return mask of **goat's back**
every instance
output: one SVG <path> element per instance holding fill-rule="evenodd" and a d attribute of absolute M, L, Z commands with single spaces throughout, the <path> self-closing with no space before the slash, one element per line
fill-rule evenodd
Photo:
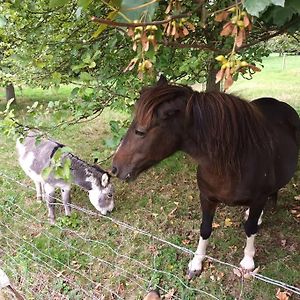
<path fill-rule="evenodd" d="M 49 166 L 51 158 L 57 148 L 61 147 L 62 145 L 54 141 L 42 137 L 40 141 L 41 133 L 34 131 L 30 131 L 22 142 L 18 139 L 16 147 L 18 152 L 19 160 L 20 165 L 29 176 L 28 171 L 32 171 L 35 173 L 40 175 L 42 171 L 45 167 Z"/>

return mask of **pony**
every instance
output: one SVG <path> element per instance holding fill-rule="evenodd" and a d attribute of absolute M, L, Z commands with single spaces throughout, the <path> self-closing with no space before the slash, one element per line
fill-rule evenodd
<path fill-rule="evenodd" d="M 230 206 L 245 206 L 249 208 L 244 225 L 246 236 L 246 245 L 244 249 L 244 256 L 240 263 L 241 268 L 248 272 L 255 268 L 254 258 L 255 252 L 254 242 L 264 207 L 269 199 L 276 203 L 278 190 L 288 183 L 292 177 L 297 167 L 300 138 L 300 120 L 296 111 L 289 105 L 272 98 L 261 98 L 248 102 L 236 96 L 220 92 L 197 92 L 186 86 L 168 84 L 165 78 L 161 77 L 156 85 L 143 89 L 136 104 L 134 118 L 128 130 L 117 149 L 112 161 L 112 173 L 122 180 L 129 181 L 134 180 L 139 174 L 168 157 L 177 151 L 183 151 L 192 157 L 198 165 L 197 172 L 197 182 L 200 193 L 200 200 L 202 212 L 202 219 L 198 247 L 188 266 L 188 278 L 201 274 L 203 261 L 205 257 L 208 240 L 212 232 L 212 225 L 215 212 L 218 204 L 223 203 Z"/>
<path fill-rule="evenodd" d="M 46 138 L 42 138 L 42 133 L 32 130 L 27 133 L 25 138 L 22 142 L 18 139 L 16 145 L 20 166 L 29 177 L 34 181 L 38 200 L 45 199 L 48 207 L 50 224 L 55 224 L 55 216 L 54 212 L 55 200 L 54 196 L 56 187 L 61 189 L 62 200 L 65 211 L 65 215 L 69 216 L 71 212 L 70 205 L 70 195 L 71 183 L 57 177 L 52 172 L 46 177 L 42 174 L 44 169 L 51 166 L 53 157 L 58 149 L 65 146 L 56 141 Z M 112 211 L 114 207 L 114 188 L 110 181 L 110 174 L 96 165 L 90 165 L 71 153 L 64 153 L 61 158 L 62 162 L 69 158 L 72 167 L 70 167 L 72 183 L 76 184 L 88 192 L 90 201 L 94 207 L 104 215 L 108 212 Z"/>

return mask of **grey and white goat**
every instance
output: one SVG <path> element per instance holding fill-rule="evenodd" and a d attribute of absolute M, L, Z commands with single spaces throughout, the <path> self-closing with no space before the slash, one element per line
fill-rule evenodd
<path fill-rule="evenodd" d="M 54 208 L 55 204 L 54 194 L 57 187 L 61 189 L 62 199 L 66 215 L 70 215 L 70 195 L 71 183 L 64 180 L 55 178 L 53 171 L 47 178 L 43 178 L 42 174 L 43 170 L 51 164 L 51 160 L 55 153 L 58 149 L 65 146 L 51 139 L 43 138 L 39 141 L 36 140 L 41 138 L 41 133 L 34 131 L 29 131 L 23 141 L 18 140 L 16 146 L 18 153 L 20 165 L 25 172 L 34 182 L 38 199 L 45 199 L 48 207 L 50 223 L 53 224 L 55 220 Z M 113 196 L 114 190 L 110 180 L 110 175 L 99 167 L 94 165 L 91 165 L 83 161 L 71 153 L 64 153 L 61 157 L 62 160 L 69 158 L 71 162 L 71 173 L 72 183 L 81 187 L 88 192 L 90 201 L 94 207 L 104 215 L 108 212 L 112 211 L 114 207 L 114 200 Z"/>

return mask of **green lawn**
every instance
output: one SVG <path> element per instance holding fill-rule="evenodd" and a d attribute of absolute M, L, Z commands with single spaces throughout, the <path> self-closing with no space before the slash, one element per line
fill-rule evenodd
<path fill-rule="evenodd" d="M 234 84 L 230 90 L 230 92 L 250 100 L 260 97 L 265 97 L 269 96 L 277 98 L 279 100 L 287 102 L 295 107 L 300 108 L 300 56 L 286 56 L 284 67 L 283 69 L 283 57 L 275 56 L 270 56 L 263 61 L 264 67 L 261 72 L 254 74 L 252 80 L 248 80 L 241 78 Z"/>
<path fill-rule="evenodd" d="M 130 230 L 101 217 L 97 217 L 79 211 L 70 219 L 65 219 L 61 208 L 57 208 L 57 226 L 51 227 L 47 220 L 47 210 L 44 203 L 37 203 L 34 191 L 0 174 L 0 265 L 6 271 L 17 288 L 29 299 L 93 299 L 90 293 L 99 299 L 118 299 L 111 291 L 117 294 L 123 299 L 141 299 L 148 288 L 158 285 L 165 290 L 162 295 L 175 288 L 175 299 L 198 300 L 214 299 L 196 290 L 202 290 L 213 295 L 218 299 L 275 300 L 277 287 L 257 280 L 242 281 L 233 274 L 232 269 L 213 261 L 206 260 L 202 275 L 188 283 L 185 273 L 190 256 L 150 237 L 142 235 L 136 230 Z M 116 191 L 116 207 L 111 216 L 183 247 L 195 250 L 198 241 L 201 216 L 195 174 L 196 167 L 186 155 L 178 153 L 142 175 L 136 182 L 127 184 L 114 179 Z M 277 211 L 265 213 L 263 224 L 256 241 L 257 250 L 256 263 L 260 268 L 260 274 L 300 287 L 300 226 L 295 214 L 300 204 L 294 197 L 300 194 L 300 169 L 289 185 L 281 191 Z M 291 103 L 299 109 L 300 76 L 300 57 L 287 57 L 285 70 L 281 70 L 281 57 L 271 57 L 265 60 L 265 69 L 251 81 L 238 81 L 231 91 L 249 99 L 261 96 L 272 96 Z M 242 225 L 244 209 L 221 207 L 217 210 L 214 232 L 210 240 L 207 254 L 222 261 L 237 265 L 242 257 L 245 237 Z M 94 151 L 104 151 L 102 140 L 109 135 L 109 120 L 121 118 L 121 114 L 106 110 L 101 116 L 90 122 L 70 126 L 63 130 L 57 130 L 52 133 L 57 139 L 71 147 L 77 155 L 90 162 Z M 14 142 L 1 136 L 0 145 L 0 173 L 4 173 L 29 186 L 34 186 L 18 165 L 14 148 Z M 57 90 L 25 89 L 19 94 L 17 112 L 22 114 L 23 108 L 35 101 L 47 101 L 66 98 L 70 87 Z M 81 207 L 93 211 L 85 192 L 74 187 L 72 202 Z M 109 167 L 111 161 L 107 161 L 102 166 Z M 293 295 L 290 299 L 300 299 Z"/>

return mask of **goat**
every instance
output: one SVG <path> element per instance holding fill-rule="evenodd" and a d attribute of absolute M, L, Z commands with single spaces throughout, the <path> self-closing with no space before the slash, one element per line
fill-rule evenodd
<path fill-rule="evenodd" d="M 35 183 L 37 200 L 46 200 L 49 214 L 49 219 L 51 224 L 55 224 L 55 215 L 54 211 L 55 201 L 54 194 L 57 187 L 61 189 L 62 199 L 66 215 L 69 216 L 71 212 L 70 205 L 70 196 L 71 182 L 56 177 L 53 171 L 47 176 L 42 176 L 43 170 L 51 165 L 53 157 L 58 149 L 65 146 L 51 139 L 41 137 L 41 132 L 30 130 L 22 142 L 18 139 L 16 145 L 20 165 L 24 171 Z M 110 182 L 110 175 L 98 166 L 88 164 L 71 153 L 63 153 L 61 159 L 63 164 L 68 158 L 71 163 L 71 181 L 88 192 L 90 201 L 94 207 L 104 215 L 108 212 L 112 211 L 114 207 L 114 198 L 113 196 L 114 190 L 113 186 Z"/>

